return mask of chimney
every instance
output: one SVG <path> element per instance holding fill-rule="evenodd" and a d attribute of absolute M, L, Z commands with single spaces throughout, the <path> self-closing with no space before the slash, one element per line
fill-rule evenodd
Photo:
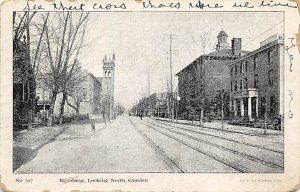
<path fill-rule="evenodd" d="M 242 39 L 240 38 L 233 38 L 232 41 L 232 54 L 235 55 L 239 55 L 241 53 L 242 43 Z"/>

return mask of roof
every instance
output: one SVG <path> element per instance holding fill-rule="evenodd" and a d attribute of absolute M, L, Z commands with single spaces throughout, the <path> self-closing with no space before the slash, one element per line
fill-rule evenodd
<path fill-rule="evenodd" d="M 217 37 L 225 36 L 228 37 L 228 36 L 224 30 L 221 30 Z"/>
<path fill-rule="evenodd" d="M 205 54 L 200 56 L 184 68 L 175 75 L 176 76 L 180 75 L 178 74 L 180 73 L 196 61 L 200 59 L 213 59 L 211 60 L 218 59 L 230 59 L 228 60 L 236 59 L 240 56 L 236 55 L 233 55 L 232 53 L 232 49 L 223 49 L 218 51 L 217 51 L 209 53 L 210 54 Z M 247 51 L 241 51 L 241 53 L 247 53 Z"/>
<path fill-rule="evenodd" d="M 252 56 L 253 55 L 254 55 L 272 46 L 278 44 L 283 44 L 283 40 L 277 40 L 273 41 L 256 49 L 250 52 L 248 52 L 236 60 L 235 60 L 232 62 L 226 64 L 229 65 L 229 66 L 236 63 L 236 62 L 240 62 L 242 60 Z"/>
<path fill-rule="evenodd" d="M 103 77 L 96 77 L 96 79 L 99 83 L 103 83 L 102 82 Z"/>

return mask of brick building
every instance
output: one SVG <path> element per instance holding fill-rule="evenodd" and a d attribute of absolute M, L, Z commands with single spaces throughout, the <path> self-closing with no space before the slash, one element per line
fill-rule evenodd
<path fill-rule="evenodd" d="M 169 116 L 169 106 L 170 100 L 167 92 L 163 93 L 152 93 L 154 94 L 150 95 L 150 99 L 151 115 L 158 117 L 165 117 Z M 148 98 L 147 96 L 146 100 L 146 102 Z"/>
<path fill-rule="evenodd" d="M 283 56 L 284 48 L 283 35 L 275 35 L 260 43 L 260 47 L 257 49 L 248 53 L 228 64 L 228 68 L 230 71 L 230 109 L 234 119 L 242 118 L 246 118 L 250 120 L 254 120 L 260 118 L 264 118 L 265 115 L 271 119 L 279 118 L 283 116 L 283 101 L 283 90 L 282 92 L 283 85 L 283 81 L 279 81 L 283 78 Z"/>
<path fill-rule="evenodd" d="M 178 77 L 178 93 L 180 98 L 179 105 L 179 117 L 184 118 L 191 118 L 192 110 L 195 110 L 200 102 L 202 106 L 208 106 L 204 107 L 204 111 L 205 115 L 213 116 L 212 113 L 217 113 L 218 110 L 216 109 L 210 104 L 215 97 L 218 91 L 225 89 L 229 89 L 230 83 L 229 69 L 226 64 L 227 63 L 236 59 L 246 52 L 241 49 L 241 38 L 233 38 L 231 47 L 227 41 L 228 34 L 222 30 L 217 37 L 218 39 L 218 43 L 216 46 L 216 51 L 211 53 L 202 55 L 196 59 L 175 75 Z M 225 107 L 229 108 L 229 104 Z"/>

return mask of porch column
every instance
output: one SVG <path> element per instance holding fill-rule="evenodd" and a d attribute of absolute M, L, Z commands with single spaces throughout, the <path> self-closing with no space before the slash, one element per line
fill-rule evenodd
<path fill-rule="evenodd" d="M 240 100 L 241 116 L 242 117 L 244 117 L 244 107 L 243 96 Z"/>
<path fill-rule="evenodd" d="M 252 109 L 251 101 L 251 97 L 248 97 L 248 116 L 249 120 L 252 119 L 252 110 L 251 107 Z"/>
<path fill-rule="evenodd" d="M 234 118 L 238 117 L 237 116 L 237 102 L 235 98 L 233 103 L 234 113 Z"/>
<path fill-rule="evenodd" d="M 256 97 L 256 116 L 258 119 L 258 97 Z"/>

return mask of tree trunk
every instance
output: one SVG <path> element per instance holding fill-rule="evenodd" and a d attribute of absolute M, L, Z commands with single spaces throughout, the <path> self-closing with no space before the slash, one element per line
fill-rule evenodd
<path fill-rule="evenodd" d="M 203 122 L 203 110 L 205 109 L 201 108 L 200 117 L 200 121 L 199 125 L 202 126 Z"/>
<path fill-rule="evenodd" d="M 35 83 L 32 83 L 32 85 L 29 85 L 29 91 L 28 89 L 29 99 L 30 105 L 28 113 L 29 117 L 28 122 L 28 127 L 29 129 L 33 128 L 34 118 L 34 117 L 36 113 L 36 95 L 35 90 L 36 88 Z"/>
<path fill-rule="evenodd" d="M 51 103 L 50 102 L 49 117 L 48 126 L 53 126 L 54 124 L 54 116 L 53 112 L 54 114 L 54 109 L 57 96 L 57 92 L 55 90 L 52 94 Z"/>
<path fill-rule="evenodd" d="M 80 113 L 79 108 L 80 110 L 80 102 L 76 102 L 77 109 L 76 107 L 75 112 L 76 110 L 76 115 L 79 115 Z"/>
<path fill-rule="evenodd" d="M 60 110 L 59 123 L 62 124 L 64 111 L 64 108 L 67 97 L 67 94 L 64 90 L 63 95 L 62 101 L 60 105 Z"/>

